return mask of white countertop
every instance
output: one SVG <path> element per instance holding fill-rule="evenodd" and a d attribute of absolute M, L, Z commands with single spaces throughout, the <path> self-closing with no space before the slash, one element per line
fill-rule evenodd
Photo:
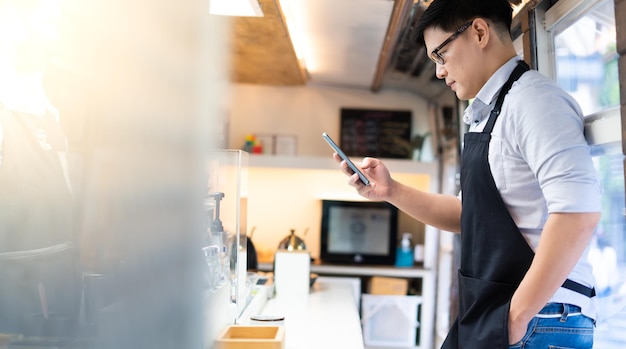
<path fill-rule="evenodd" d="M 328 349 L 341 348 L 360 349 L 364 348 L 359 312 L 359 299 L 355 298 L 360 294 L 360 282 L 359 278 L 319 277 L 308 295 L 292 296 L 282 296 L 278 295 L 269 299 L 261 309 L 259 314 L 266 315 L 277 315 L 285 317 L 285 349 L 314 349 L 321 348 Z M 241 320 L 241 324 L 249 323 L 249 318 Z"/>

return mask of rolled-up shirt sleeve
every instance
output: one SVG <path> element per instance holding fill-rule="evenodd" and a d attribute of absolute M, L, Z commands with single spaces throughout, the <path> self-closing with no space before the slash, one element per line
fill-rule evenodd
<path fill-rule="evenodd" d="M 601 208 L 601 189 L 598 178 L 583 131 L 584 123 L 580 110 L 571 97 L 567 93 L 556 94 L 541 90 L 545 87 L 541 85 L 527 88 L 535 89 L 534 93 L 519 93 L 519 103 L 529 106 L 522 109 L 523 116 L 515 119 L 517 123 L 516 142 L 536 178 L 545 199 L 548 212 L 599 212 Z"/>

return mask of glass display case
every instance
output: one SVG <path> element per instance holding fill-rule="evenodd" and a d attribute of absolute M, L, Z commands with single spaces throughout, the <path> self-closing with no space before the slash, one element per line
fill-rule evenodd
<path fill-rule="evenodd" d="M 246 304 L 247 289 L 245 285 L 247 270 L 247 255 L 245 227 L 246 219 L 248 153 L 240 150 L 217 150 L 209 153 L 207 163 L 207 190 L 205 196 L 205 209 L 207 220 L 207 233 L 205 237 L 205 245 L 202 249 L 207 262 L 208 268 L 206 273 L 207 291 L 218 295 L 228 294 L 226 302 L 223 296 L 216 296 L 218 302 L 213 306 L 219 308 L 229 307 L 226 311 L 222 310 L 221 313 L 228 313 L 227 322 L 234 323 Z"/>

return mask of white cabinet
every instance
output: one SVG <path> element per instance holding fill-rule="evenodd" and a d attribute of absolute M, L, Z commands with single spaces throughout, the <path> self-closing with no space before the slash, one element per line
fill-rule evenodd
<path fill-rule="evenodd" d="M 376 276 L 394 277 L 403 278 L 420 281 L 421 288 L 418 292 L 422 298 L 421 310 L 418 331 L 419 345 L 414 348 L 422 349 L 433 349 L 433 341 L 435 317 L 435 298 L 436 290 L 435 273 L 433 269 L 426 269 L 418 267 L 405 268 L 389 266 L 371 266 L 349 265 L 332 265 L 322 264 L 316 265 L 314 264 L 310 267 L 312 272 L 324 275 L 359 276 L 367 277 Z"/>
<path fill-rule="evenodd" d="M 402 267 L 386 266 L 352 265 L 320 264 L 313 263 L 311 266 L 311 272 L 326 276 L 339 276 L 362 277 L 366 279 L 373 276 L 396 277 L 420 281 L 416 284 L 422 285 L 418 291 L 422 299 L 422 303 L 420 313 L 418 332 L 419 344 L 414 347 L 409 347 L 415 349 L 433 349 L 433 342 L 435 318 L 436 285 L 434 269 L 427 269 L 419 267 Z M 272 271 L 272 264 L 261 263 L 258 268 L 263 271 Z M 377 349 L 379 348 L 367 347 L 367 349 Z"/>

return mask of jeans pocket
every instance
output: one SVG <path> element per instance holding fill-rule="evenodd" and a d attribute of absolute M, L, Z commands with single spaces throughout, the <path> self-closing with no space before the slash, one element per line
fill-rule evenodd
<path fill-rule="evenodd" d="M 589 349 L 593 347 L 593 339 L 594 331 L 593 320 L 585 316 L 579 314 L 574 316 L 569 316 L 566 321 L 561 321 L 560 318 L 534 318 L 533 321 L 537 320 L 537 325 L 533 328 L 532 333 L 527 339 L 523 341 L 524 348 L 532 349 L 537 348 L 566 349 Z"/>
<path fill-rule="evenodd" d="M 533 318 L 528 324 L 527 326 L 527 330 L 523 337 L 517 342 L 509 346 L 509 349 L 515 349 L 522 348 L 529 340 L 537 323 L 537 318 Z"/>

